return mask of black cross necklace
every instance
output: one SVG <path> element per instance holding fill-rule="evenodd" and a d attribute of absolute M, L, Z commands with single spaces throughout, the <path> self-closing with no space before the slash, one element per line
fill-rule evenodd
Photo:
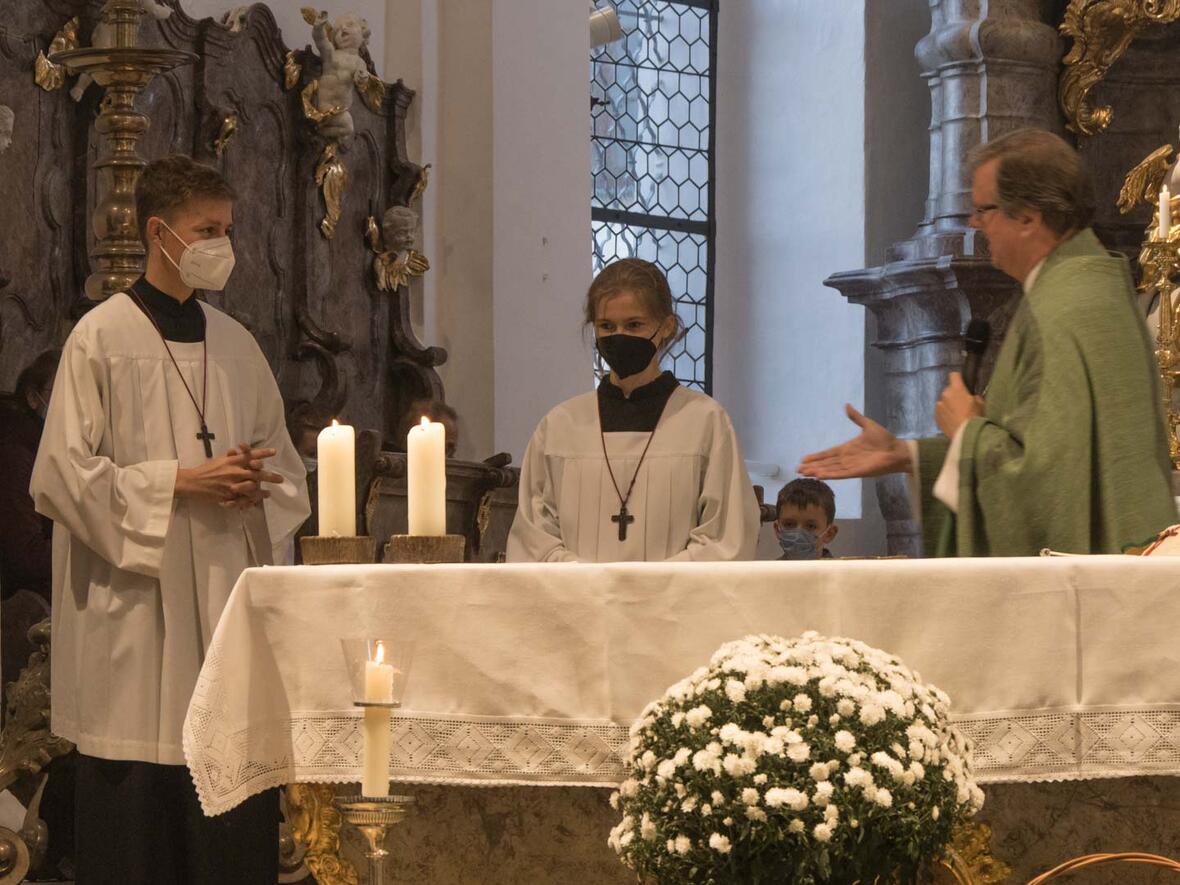
<path fill-rule="evenodd" d="M 200 421 L 200 432 L 196 433 L 196 438 L 201 441 L 207 458 L 213 458 L 212 441 L 217 437 L 208 430 L 205 415 L 205 408 L 207 404 L 207 336 L 202 339 L 203 351 L 202 365 L 203 377 L 202 400 L 200 405 L 186 381 L 162 331 L 155 318 L 138 295 L 131 289 L 127 289 L 128 293 L 149 319 L 159 335 L 183 385 L 185 390 L 193 404 Z"/>
<path fill-rule="evenodd" d="M 628 526 L 636 520 L 628 509 L 628 504 L 634 489 L 639 472 L 654 438 L 655 428 L 650 432 L 649 437 L 635 470 L 625 495 L 621 492 L 612 468 L 606 446 L 605 433 L 601 427 L 601 414 L 600 417 L 600 434 L 605 462 L 613 485 L 620 502 L 620 509 L 618 513 L 611 517 L 611 522 L 618 524 L 618 540 L 621 542 L 627 540 Z"/>

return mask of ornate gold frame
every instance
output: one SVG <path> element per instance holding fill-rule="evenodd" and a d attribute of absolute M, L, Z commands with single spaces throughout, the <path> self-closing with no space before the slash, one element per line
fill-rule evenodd
<path fill-rule="evenodd" d="M 1065 67 L 1059 82 L 1059 101 L 1070 130 L 1080 135 L 1097 135 L 1108 127 L 1113 116 L 1113 109 L 1108 106 L 1095 107 L 1090 96 L 1091 90 L 1104 79 L 1108 71 L 1123 55 L 1132 42 L 1149 26 L 1167 24 L 1180 20 L 1180 0 L 1071 0 L 1060 26 L 1061 33 L 1075 41 L 1064 59 Z"/>

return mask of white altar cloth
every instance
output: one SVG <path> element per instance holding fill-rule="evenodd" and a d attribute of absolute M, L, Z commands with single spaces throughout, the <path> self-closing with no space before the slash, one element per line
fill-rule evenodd
<path fill-rule="evenodd" d="M 359 781 L 361 741 L 339 638 L 415 638 L 417 646 L 403 707 L 393 718 L 392 778 L 407 782 L 605 786 L 620 781 L 630 725 L 647 703 L 708 659 L 719 644 L 754 632 L 793 636 L 807 630 L 856 638 L 895 654 L 950 695 L 956 718 L 976 744 L 977 774 L 982 782 L 1057 780 L 1180 772 L 1180 560 L 1109 557 L 1039 559 L 575 565 L 335 566 L 249 569 L 241 576 L 217 629 L 184 723 L 185 754 L 206 813 L 217 814 L 264 789 L 292 782 Z"/>

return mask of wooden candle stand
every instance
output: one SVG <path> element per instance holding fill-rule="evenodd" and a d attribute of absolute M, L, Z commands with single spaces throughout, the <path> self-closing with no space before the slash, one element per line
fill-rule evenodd
<path fill-rule="evenodd" d="M 466 536 L 451 534 L 440 536 L 417 536 L 393 534 L 385 546 L 385 562 L 392 564 L 429 564 L 460 563 L 465 562 Z"/>
<path fill-rule="evenodd" d="M 299 539 L 303 563 L 307 565 L 353 564 L 373 564 L 375 544 L 373 538 L 368 536 L 305 536 Z"/>

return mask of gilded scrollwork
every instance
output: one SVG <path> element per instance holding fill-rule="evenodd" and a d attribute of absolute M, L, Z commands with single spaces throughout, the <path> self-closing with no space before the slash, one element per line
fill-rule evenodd
<path fill-rule="evenodd" d="M 294 50 L 289 50 L 286 54 L 284 62 L 284 89 L 287 91 L 293 90 L 298 83 L 302 74 L 302 65 L 296 60 L 296 54 Z M 305 114 L 307 105 L 305 103 Z"/>
<path fill-rule="evenodd" d="M 1119 194 L 1118 205 L 1121 214 L 1127 214 L 1141 203 L 1154 204 L 1171 165 L 1170 158 L 1173 152 L 1171 144 L 1160 147 L 1128 173 Z"/>
<path fill-rule="evenodd" d="M 386 95 L 386 87 L 381 79 L 367 72 L 357 72 L 354 81 L 357 89 L 366 105 L 374 112 L 380 112 L 384 104 Z"/>
<path fill-rule="evenodd" d="M 1154 24 L 1167 24 L 1180 19 L 1180 0 L 1071 0 L 1059 29 L 1074 42 L 1064 60 L 1064 67 L 1059 84 L 1059 101 L 1071 130 L 1081 135 L 1096 135 L 1108 127 L 1113 116 L 1113 109 L 1108 106 L 1095 107 L 1090 95 L 1091 90 L 1104 79 L 1111 66 L 1115 64 L 1144 29 Z"/>
<path fill-rule="evenodd" d="M 1008 865 L 994 857 L 991 846 L 992 832 L 990 827 L 983 823 L 964 823 L 957 827 L 952 835 L 952 842 L 940 864 L 941 869 L 949 873 L 956 885 L 997 885 L 1008 880 L 1013 873 Z"/>
<path fill-rule="evenodd" d="M 222 119 L 217 137 L 213 141 L 212 145 L 215 155 L 220 159 L 224 154 L 225 150 L 230 140 L 237 131 L 238 123 L 238 117 L 236 113 L 231 112 L 225 114 Z"/>
<path fill-rule="evenodd" d="M 339 155 L 337 142 L 328 142 L 323 149 L 315 171 L 315 182 L 321 189 L 325 205 L 325 216 L 320 225 L 323 236 L 328 239 L 333 239 L 341 215 L 343 199 L 348 180 L 348 172 Z"/>
<path fill-rule="evenodd" d="M 76 15 L 66 22 L 50 43 L 48 52 L 39 52 L 34 64 L 34 80 L 44 91 L 54 91 L 64 87 L 67 76 L 66 67 L 51 62 L 47 56 L 60 51 L 77 49 L 79 45 L 77 33 L 80 21 Z"/>
<path fill-rule="evenodd" d="M 286 814 L 294 839 L 304 848 L 303 863 L 312 874 L 319 885 L 359 885 L 359 876 L 355 867 L 341 857 L 340 829 L 343 823 L 342 814 L 334 804 L 335 787 L 325 784 L 292 784 L 287 787 L 285 793 Z"/>
<path fill-rule="evenodd" d="M 29 639 L 37 647 L 16 682 L 9 685 L 4 727 L 0 735 L 0 792 L 7 789 L 24 773 L 37 773 L 54 758 L 63 755 L 72 749 L 71 742 L 50 733 L 50 696 L 49 681 L 50 659 L 50 625 L 47 619 L 29 630 Z"/>

